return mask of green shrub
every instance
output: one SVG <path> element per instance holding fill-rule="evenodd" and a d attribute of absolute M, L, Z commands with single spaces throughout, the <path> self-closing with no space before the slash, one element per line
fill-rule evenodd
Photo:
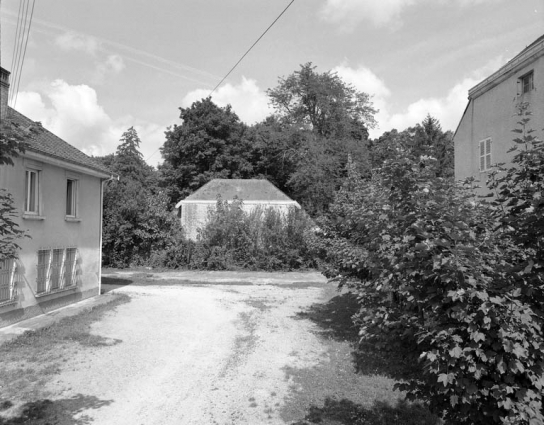
<path fill-rule="evenodd" d="M 316 266 L 313 258 L 305 243 L 304 234 L 312 224 L 308 216 L 298 209 L 292 208 L 285 215 L 273 208 L 257 207 L 248 213 L 243 208 L 243 201 L 236 198 L 230 202 L 219 198 L 215 207 L 209 211 L 207 224 L 199 230 L 197 242 L 189 241 L 182 235 L 164 251 L 157 252 L 153 258 L 155 266 L 212 270 L 289 270 L 310 268 Z"/>
<path fill-rule="evenodd" d="M 409 361 L 421 360 L 421 377 L 398 385 L 411 397 L 426 401 L 431 409 L 451 423 L 487 424 L 492 423 L 519 424 L 542 423 L 542 396 L 544 384 L 544 341 L 542 335 L 542 272 L 540 266 L 541 240 L 530 242 L 528 224 L 542 218 L 542 203 L 527 195 L 524 201 L 510 196 L 530 181 L 542 182 L 544 171 L 542 166 L 528 166 L 519 158 L 517 166 L 499 185 L 504 197 L 497 201 L 505 208 L 498 212 L 496 204 L 482 203 L 450 181 L 437 177 L 436 162 L 432 156 L 423 155 L 416 157 L 400 153 L 387 159 L 371 180 L 364 180 L 351 170 L 343 189 L 338 193 L 329 217 L 319 223 L 321 231 L 309 240 L 324 262 L 324 273 L 358 292 L 361 308 L 357 318 L 362 343 L 372 342 L 390 349 L 395 347 L 403 350 Z M 542 151 L 525 156 L 535 164 L 542 164 Z M 523 212 L 524 226 L 515 212 L 520 205 Z M 514 216 L 520 226 L 518 230 L 511 223 Z"/>

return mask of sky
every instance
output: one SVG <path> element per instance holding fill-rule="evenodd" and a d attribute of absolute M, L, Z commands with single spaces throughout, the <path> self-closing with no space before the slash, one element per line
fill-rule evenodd
<path fill-rule="evenodd" d="M 164 142 L 166 128 L 181 123 L 179 110 L 208 95 L 246 51 L 289 4 L 290 0 L 36 0 L 31 28 L 18 85 L 11 79 L 11 90 L 18 86 L 15 108 L 89 155 L 105 155 L 115 151 L 123 132 L 133 125 L 140 137 L 142 154 L 148 163 L 155 166 L 162 161 L 159 149 Z M 467 103 L 468 90 L 503 65 L 544 32 L 544 0 L 295 0 L 283 15 L 213 94 L 212 100 L 221 107 L 230 104 L 241 120 L 251 125 L 271 114 L 266 91 L 310 61 L 318 72 L 332 71 L 360 91 L 370 94 L 377 113 L 378 126 L 369 133 L 374 138 L 391 129 L 403 130 L 420 122 L 429 114 L 438 119 L 444 130 L 455 130 Z M 14 61 L 20 0 L 0 0 L 1 32 L 1 66 L 10 71 L 15 68 Z"/>

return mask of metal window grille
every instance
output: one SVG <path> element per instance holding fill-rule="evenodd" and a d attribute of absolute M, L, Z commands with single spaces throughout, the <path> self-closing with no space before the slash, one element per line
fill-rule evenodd
<path fill-rule="evenodd" d="M 3 303 L 11 301 L 15 298 L 16 294 L 15 285 L 15 279 L 16 263 L 15 259 L 5 259 L 0 261 L 0 303 Z"/>
<path fill-rule="evenodd" d="M 57 290 L 63 286 L 61 281 L 63 277 L 63 273 L 62 273 L 64 254 L 64 249 L 53 249 L 53 255 L 51 263 L 51 271 L 50 273 L 51 277 L 50 282 L 51 280 L 51 290 Z"/>
<path fill-rule="evenodd" d="M 52 292 L 61 290 L 75 286 L 77 282 L 77 248 L 53 248 L 51 249 L 42 249 L 38 251 L 37 280 L 37 294 L 46 294 Z"/>
<path fill-rule="evenodd" d="M 67 248 L 66 251 L 64 267 L 64 281 L 65 287 L 69 287 L 76 284 L 76 272 L 77 252 L 77 248 Z"/>

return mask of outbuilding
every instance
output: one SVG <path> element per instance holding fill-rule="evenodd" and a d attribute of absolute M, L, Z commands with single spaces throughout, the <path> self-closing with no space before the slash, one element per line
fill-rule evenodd
<path fill-rule="evenodd" d="M 292 208 L 301 209 L 300 205 L 289 197 L 267 180 L 263 179 L 214 179 L 203 186 L 191 195 L 177 203 L 176 207 L 181 220 L 181 224 L 188 239 L 197 240 L 198 229 L 203 227 L 207 221 L 209 208 L 214 208 L 219 196 L 222 200 L 231 201 L 236 197 L 243 201 L 243 210 L 249 213 L 258 207 L 266 208 L 271 207 L 285 214 Z"/>

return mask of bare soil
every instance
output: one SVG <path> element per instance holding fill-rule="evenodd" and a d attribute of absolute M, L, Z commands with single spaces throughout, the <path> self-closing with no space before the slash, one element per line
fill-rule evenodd
<path fill-rule="evenodd" d="M 47 393 L 57 395 L 51 399 L 73 400 L 80 403 L 73 417 L 74 423 L 149 425 L 157 424 L 286 424 L 280 413 L 295 383 L 286 371 L 310 367 L 319 363 L 326 355 L 326 348 L 316 333 L 312 321 L 297 319 L 297 314 L 320 300 L 327 285 L 324 278 L 316 273 L 250 273 L 244 272 L 212 273 L 208 272 L 150 273 L 116 272 L 108 275 L 113 285 L 104 285 L 103 290 L 128 294 L 132 299 L 92 325 L 91 333 L 99 337 L 103 344 L 71 352 L 58 375 L 47 383 Z"/>

